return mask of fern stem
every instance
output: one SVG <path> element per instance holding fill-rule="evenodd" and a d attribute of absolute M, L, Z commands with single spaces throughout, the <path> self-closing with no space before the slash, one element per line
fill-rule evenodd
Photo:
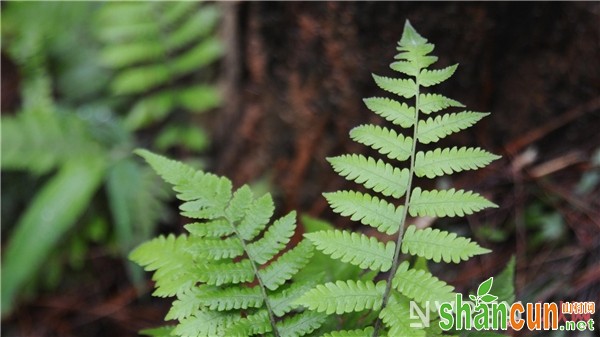
<path fill-rule="evenodd" d="M 419 87 L 418 75 L 415 78 L 416 85 L 415 106 L 415 117 L 413 131 L 410 160 L 409 175 L 402 214 L 400 221 L 398 236 L 397 236 L 395 249 L 392 266 L 389 273 L 381 307 L 380 312 L 385 309 L 388 303 L 391 291 L 392 281 L 395 275 L 399 265 L 399 261 L 405 226 L 406 219 L 408 212 L 412 186 L 412 182 L 414 174 L 415 160 L 415 155 L 417 143 L 417 138 L 419 115 Z M 379 330 L 381 327 L 382 322 L 380 318 L 378 318 L 375 324 L 372 337 L 378 337 Z"/>
<path fill-rule="evenodd" d="M 272 327 L 274 337 L 280 337 L 279 331 L 277 329 L 275 316 L 268 298 L 268 294 L 267 293 L 266 288 L 262 280 L 258 271 L 258 268 L 253 257 L 249 252 L 247 248 L 245 240 L 241 236 L 238 231 L 234 224 L 233 226 L 235 233 L 235 235 L 239 238 L 246 255 L 248 255 L 250 262 L 261 289 L 261 293 L 269 316 L 270 323 Z"/>

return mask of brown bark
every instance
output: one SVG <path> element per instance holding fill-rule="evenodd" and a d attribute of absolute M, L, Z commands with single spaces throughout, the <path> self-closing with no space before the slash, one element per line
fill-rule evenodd
<path fill-rule="evenodd" d="M 286 208 L 304 210 L 320 216 L 328 207 L 319 193 L 338 189 L 347 184 L 333 172 L 324 158 L 341 153 L 368 151 L 348 140 L 348 131 L 354 126 L 367 122 L 379 122 L 378 118 L 364 107 L 361 98 L 385 94 L 376 88 L 370 74 L 394 75 L 388 66 L 392 59 L 406 19 L 424 36 L 436 45 L 435 55 L 441 57 L 436 66 L 441 67 L 455 63 L 461 64 L 455 76 L 434 89 L 462 102 L 474 111 L 492 111 L 493 115 L 472 129 L 454 136 L 448 143 L 478 145 L 501 153 L 503 145 L 556 116 L 595 98 L 600 91 L 598 3 L 483 3 L 296 2 L 246 2 L 227 5 L 226 34 L 230 48 L 226 62 L 228 96 L 226 110 L 214 119 L 215 171 L 232 177 L 237 185 L 269 175 Z M 585 125 L 599 125 L 597 108 L 559 128 L 535 144 L 550 153 L 566 139 L 571 144 L 583 144 L 586 151 L 600 145 L 594 129 Z"/>

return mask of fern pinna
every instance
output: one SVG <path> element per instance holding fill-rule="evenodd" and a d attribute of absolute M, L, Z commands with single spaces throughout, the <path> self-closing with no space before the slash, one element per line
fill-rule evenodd
<path fill-rule="evenodd" d="M 397 48 L 398 52 L 390 68 L 409 77 L 399 79 L 373 75 L 375 82 L 381 89 L 413 101 L 411 105 L 388 98 L 374 97 L 363 100 L 367 107 L 394 125 L 397 129 L 373 125 L 361 125 L 350 131 L 352 140 L 370 147 L 386 157 L 388 161 L 358 154 L 342 155 L 328 159 L 335 171 L 347 179 L 361 184 L 377 193 L 366 193 L 355 191 L 340 191 L 323 194 L 334 211 L 386 234 L 396 236 L 397 240 L 385 243 L 361 233 L 333 230 L 305 234 L 318 249 L 336 259 L 378 272 L 387 273 L 386 279 L 377 282 L 352 280 L 332 282 L 316 286 L 295 302 L 313 311 L 339 314 L 369 310 L 376 314 L 375 322 L 367 322 L 356 330 L 333 331 L 326 336 L 416 336 L 439 335 L 441 331 L 434 322 L 429 328 L 415 329 L 410 327 L 409 312 L 410 300 L 422 304 L 431 303 L 430 310 L 436 310 L 434 302 L 452 301 L 454 288 L 435 277 L 423 267 L 411 266 L 409 259 L 403 259 L 401 253 L 432 260 L 457 263 L 488 251 L 469 239 L 444 231 L 405 226 L 407 216 L 451 217 L 468 215 L 483 209 L 496 206 L 477 193 L 461 190 L 424 190 L 413 183 L 416 178 L 432 178 L 461 171 L 483 167 L 499 157 L 479 148 L 457 147 L 419 151 L 421 144 L 435 143 L 442 138 L 471 126 L 488 114 L 468 111 L 431 115 L 447 108 L 463 108 L 459 102 L 435 93 L 424 93 L 423 89 L 441 83 L 453 75 L 458 65 L 436 70 L 428 69 L 438 58 L 430 54 L 435 46 L 418 34 L 407 20 Z M 407 162 L 404 168 L 397 167 L 392 161 Z"/>
<path fill-rule="evenodd" d="M 276 337 L 305 335 L 319 327 L 325 318 L 324 314 L 298 310 L 293 302 L 313 285 L 308 281 L 292 280 L 295 274 L 306 265 L 313 254 L 313 246 L 305 239 L 292 249 L 284 252 L 296 228 L 296 215 L 293 211 L 268 225 L 275 209 L 272 198 L 269 194 L 256 198 L 246 184 L 232 193 L 232 183 L 228 179 L 193 169 L 185 164 L 167 159 L 144 150 L 137 151 L 165 181 L 173 185 L 179 199 L 185 202 L 180 207 L 183 216 L 199 220 L 184 226 L 190 234 L 177 236 L 162 236 L 143 244 L 131 253 L 131 259 L 154 273 L 153 278 L 156 282 L 155 297 L 177 297 L 165 319 L 179 320 L 176 326 L 149 330 L 144 332 L 153 336 L 223 336 L 230 337 L 268 334 Z"/>

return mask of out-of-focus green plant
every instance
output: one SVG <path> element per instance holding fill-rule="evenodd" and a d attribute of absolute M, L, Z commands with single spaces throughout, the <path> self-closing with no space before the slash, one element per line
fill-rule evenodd
<path fill-rule="evenodd" d="M 21 78 L 21 108 L 15 113 L 3 111 L 1 126 L 2 167 L 3 177 L 31 178 L 36 190 L 25 199 L 17 188 L 5 188 L 19 185 L 20 181 L 4 180 L 3 200 L 26 199 L 27 208 L 19 215 L 3 213 L 3 232 L 5 236 L 2 265 L 2 316 L 10 312 L 21 293 L 35 285 L 41 272 L 45 272 L 48 283 L 55 283 L 61 272 L 55 260 L 58 245 L 62 244 L 62 251 L 73 264 L 81 264 L 81 257 L 89 241 L 107 244 L 106 224 L 111 222 L 118 252 L 124 256 L 134 247 L 151 236 L 158 221 L 165 214 L 164 202 L 168 195 L 162 184 L 151 171 L 131 156 L 132 149 L 137 146 L 135 130 L 174 116 L 182 122 L 189 110 L 200 111 L 217 105 L 220 100 L 215 89 L 207 84 L 201 93 L 195 85 L 174 86 L 182 77 L 214 61 L 221 52 L 220 44 L 213 39 L 213 50 L 219 50 L 202 63 L 192 62 L 200 53 L 190 56 L 187 62 L 174 58 L 163 58 L 159 64 L 165 67 L 179 69 L 179 73 L 169 73 L 164 82 L 146 86 L 132 86 L 132 78 L 138 77 L 140 83 L 149 83 L 140 67 L 134 68 L 142 60 L 123 62 L 116 66 L 115 79 L 111 81 L 110 55 L 127 54 L 136 43 L 143 44 L 143 38 L 160 30 L 163 40 L 154 41 L 159 44 L 174 39 L 175 32 L 165 31 L 160 20 L 149 19 L 145 25 L 136 25 L 138 34 L 121 35 L 119 29 L 128 29 L 115 18 L 128 17 L 132 23 L 145 16 L 143 11 L 131 16 L 121 4 L 81 3 L 7 3 L 2 10 L 2 50 L 17 63 Z M 202 150 L 207 142 L 205 133 L 189 134 L 181 143 L 172 136 L 176 123 L 154 129 L 151 133 L 161 149 L 180 144 L 191 150 Z M 173 26 L 197 16 L 206 7 L 195 4 L 162 3 L 157 11 L 169 12 Z M 177 103 L 162 109 L 160 119 L 141 112 L 141 106 L 153 106 L 152 102 L 142 103 L 156 95 Z M 180 46 L 194 50 L 205 41 L 180 36 Z M 209 7 L 211 22 L 201 37 L 210 36 L 217 19 L 216 8 Z M 139 268 L 129 262 L 128 269 L 133 282 L 142 278 Z M 117 40 L 125 37 L 129 45 L 105 39 L 104 33 L 112 28 Z M 113 95 L 136 94 L 136 108 L 128 109 L 129 97 Z M 103 36 L 104 46 L 96 39 L 96 35 Z M 139 70 L 136 75 L 127 75 L 128 70 Z M 91 26 L 95 18 L 100 25 Z M 180 8 L 177 16 L 173 8 Z M 179 105 L 190 109 L 180 110 Z"/>

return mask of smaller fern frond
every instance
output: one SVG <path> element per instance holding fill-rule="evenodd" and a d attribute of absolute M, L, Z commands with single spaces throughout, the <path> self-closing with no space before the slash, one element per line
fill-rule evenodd
<path fill-rule="evenodd" d="M 350 216 L 351 220 L 356 221 L 360 221 L 362 224 L 371 226 L 383 233 L 390 234 L 397 232 L 399 224 L 398 220 L 401 215 L 403 210 L 403 206 L 397 207 L 383 199 L 371 195 L 353 191 L 337 191 L 323 194 L 334 211 L 344 216 Z"/>
<path fill-rule="evenodd" d="M 401 79 L 391 78 L 380 76 L 373 74 L 373 77 L 377 85 L 382 89 L 406 98 L 410 98 L 416 95 L 418 91 L 416 83 L 411 79 Z"/>
<path fill-rule="evenodd" d="M 223 219 L 217 219 L 205 223 L 195 222 L 183 226 L 189 233 L 198 237 L 217 238 L 230 235 L 234 233 L 234 230 L 231 226 L 229 222 Z"/>
<path fill-rule="evenodd" d="M 418 129 L 417 138 L 420 143 L 427 144 L 437 141 L 451 134 L 473 126 L 477 122 L 489 114 L 490 113 L 485 113 L 466 111 L 463 112 L 444 114 L 434 118 L 430 117 L 426 120 L 420 120 L 418 123 Z"/>
<path fill-rule="evenodd" d="M 308 241 L 304 240 L 297 245 L 297 246 L 283 254 L 283 255 L 264 269 L 259 271 L 259 274 L 264 285 L 270 290 L 276 290 L 287 281 L 291 279 L 294 275 L 308 263 L 313 255 L 313 247 Z"/>
<path fill-rule="evenodd" d="M 288 318 L 281 322 L 277 326 L 281 337 L 298 337 L 306 335 L 311 333 L 320 327 L 324 322 L 326 318 L 324 314 L 316 312 L 306 311 L 301 313 L 290 318 Z"/>
<path fill-rule="evenodd" d="M 372 335 L 374 331 L 374 327 L 368 327 L 363 329 L 347 330 L 343 330 L 330 332 L 323 335 L 322 337 L 361 337 L 370 336 Z"/>
<path fill-rule="evenodd" d="M 324 253 L 329 255 L 334 259 L 339 259 L 343 262 L 347 262 L 360 267 L 364 269 L 368 268 L 377 271 L 386 271 L 390 269 L 395 247 L 394 242 L 389 242 L 385 244 L 372 237 L 366 235 L 353 232 L 334 230 L 304 234 L 305 236 L 312 241 L 316 248 Z"/>
<path fill-rule="evenodd" d="M 202 306 L 209 308 L 211 310 L 225 311 L 226 310 L 238 309 L 257 308 L 262 306 L 263 302 L 263 298 L 259 287 L 251 287 L 253 288 L 232 286 L 227 288 L 202 292 L 197 294 L 197 298 L 200 302 Z"/>
<path fill-rule="evenodd" d="M 386 286 L 385 282 L 381 281 L 376 284 L 370 281 L 359 281 L 349 280 L 326 283 L 319 285 L 307 292 L 295 302 L 298 304 L 306 307 L 313 311 L 324 312 L 329 315 L 334 313 L 338 314 L 361 311 L 368 309 L 377 310 L 381 307 L 382 300 L 382 296 Z"/>
<path fill-rule="evenodd" d="M 401 103 L 388 98 L 376 97 L 362 99 L 367 107 L 367 108 L 394 124 L 406 128 L 413 126 L 416 121 L 415 111 L 414 107 L 410 107 L 405 103 Z"/>
<path fill-rule="evenodd" d="M 274 331 L 271 325 L 269 325 L 269 316 L 267 310 L 261 310 L 256 313 L 249 315 L 244 319 L 239 320 L 233 323 L 226 327 L 225 331 L 221 336 L 234 337 L 242 337 L 251 336 L 261 334 Z"/>
<path fill-rule="evenodd" d="M 251 263 L 247 258 L 238 262 L 217 262 L 205 263 L 198 266 L 198 280 L 209 285 L 219 286 L 225 284 L 236 284 L 254 281 L 255 275 Z"/>
<path fill-rule="evenodd" d="M 435 112 L 445 109 L 449 107 L 465 107 L 462 103 L 444 96 L 437 94 L 419 94 L 419 110 L 425 114 L 429 114 Z"/>
<path fill-rule="evenodd" d="M 400 264 L 394 277 L 392 282 L 392 286 L 404 295 L 424 305 L 428 302 L 432 303 L 436 301 L 440 302 L 450 302 L 454 299 L 453 287 L 440 280 L 427 271 L 423 270 L 409 269 L 409 263 L 406 261 Z M 438 309 L 430 307 L 434 311 Z"/>
<path fill-rule="evenodd" d="M 411 154 L 411 147 L 413 140 L 409 137 L 405 137 L 394 130 L 379 126 L 369 124 L 356 127 L 350 131 L 350 137 L 357 142 L 368 146 L 387 156 L 388 158 L 402 161 L 407 159 Z"/>
<path fill-rule="evenodd" d="M 402 252 L 406 254 L 417 255 L 436 262 L 444 261 L 457 263 L 468 260 L 471 256 L 489 253 L 491 251 L 481 247 L 476 243 L 467 238 L 459 237 L 454 233 L 428 228 L 419 231 L 415 226 L 409 226 L 404 235 L 402 246 Z"/>
<path fill-rule="evenodd" d="M 441 83 L 445 81 L 452 76 L 458 67 L 458 64 L 441 69 L 437 70 L 433 70 L 423 69 L 420 74 L 419 79 L 419 84 L 422 86 L 427 87 L 435 85 Z"/>
<path fill-rule="evenodd" d="M 272 223 L 272 224 L 268 229 L 261 239 L 251 243 L 246 246 L 247 252 L 251 260 L 258 262 L 260 264 L 264 264 L 273 258 L 278 252 L 282 250 L 289 241 L 295 230 L 296 222 L 296 212 L 294 211 Z"/>
<path fill-rule="evenodd" d="M 235 258 L 244 255 L 244 248 L 240 240 L 236 237 L 229 237 L 225 239 L 198 239 L 195 243 L 190 245 L 187 249 L 190 253 L 198 258 L 204 259 L 219 260 Z"/>
<path fill-rule="evenodd" d="M 486 166 L 491 162 L 501 157 L 499 157 L 479 148 L 475 148 L 461 147 L 462 148 L 452 147 L 454 148 L 437 149 L 425 152 L 421 151 L 416 153 L 415 164 L 415 175 L 419 177 L 425 176 L 429 178 L 466 170 L 474 170 Z"/>
<path fill-rule="evenodd" d="M 275 208 L 273 200 L 270 194 L 266 194 L 255 200 L 249 207 L 246 212 L 245 217 L 241 220 L 237 230 L 240 237 L 243 239 L 248 241 L 253 239 L 266 227 L 274 212 Z"/>
<path fill-rule="evenodd" d="M 389 336 L 418 337 L 425 337 L 426 333 L 423 329 L 419 329 L 411 327 L 411 318 L 407 314 L 410 310 L 408 299 L 404 298 L 400 299 L 399 296 L 392 296 L 386 307 L 381 310 L 379 317 L 388 329 Z"/>
<path fill-rule="evenodd" d="M 412 192 L 409 207 L 409 212 L 411 216 L 451 217 L 468 215 L 489 207 L 498 207 L 477 193 L 469 191 L 451 189 L 449 190 L 438 190 L 424 191 L 417 187 Z"/>
<path fill-rule="evenodd" d="M 270 299 L 271 304 L 273 312 L 277 317 L 281 317 L 298 307 L 298 306 L 295 302 L 309 290 L 314 286 L 314 282 L 297 282 L 290 285 L 280 289 L 281 291 L 272 295 Z"/>
<path fill-rule="evenodd" d="M 223 326 L 227 326 L 233 323 L 236 318 L 234 314 L 224 314 L 212 311 L 197 311 L 196 313 L 179 321 L 179 324 L 173 329 L 172 334 L 176 336 L 184 337 L 211 336 L 219 336 Z"/>
<path fill-rule="evenodd" d="M 364 184 L 364 186 L 382 194 L 386 196 L 392 196 L 399 199 L 406 191 L 409 170 L 405 169 L 399 169 L 381 160 L 375 160 L 374 158 L 361 155 L 352 154 L 329 158 L 328 159 L 335 171 L 349 180 Z"/>

